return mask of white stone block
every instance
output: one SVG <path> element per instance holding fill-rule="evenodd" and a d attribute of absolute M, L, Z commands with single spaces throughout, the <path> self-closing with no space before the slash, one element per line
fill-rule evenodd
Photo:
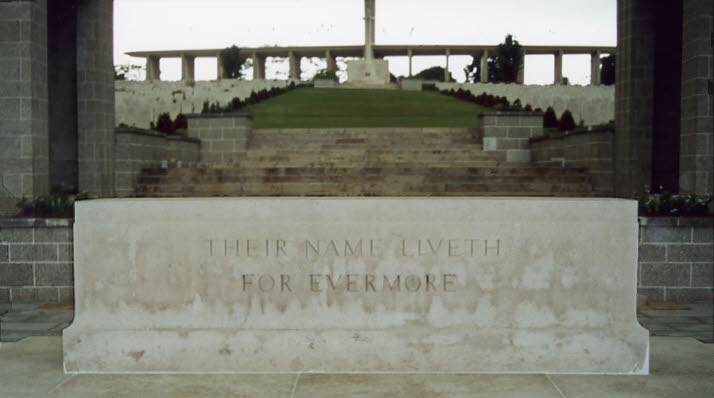
<path fill-rule="evenodd" d="M 486 151 L 494 151 L 498 150 L 498 142 L 499 138 L 495 137 L 484 137 L 483 140 L 483 150 Z"/>
<path fill-rule="evenodd" d="M 347 66 L 348 78 L 346 82 L 357 85 L 385 85 L 390 83 L 390 75 L 388 67 L 388 61 L 380 59 L 366 60 L 361 59 L 359 60 L 355 60 L 347 61 Z"/>
<path fill-rule="evenodd" d="M 636 322 L 637 212 L 636 201 L 610 199 L 472 198 L 227 198 L 223 199 L 109 199 L 77 202 L 75 225 L 75 320 L 63 333 L 64 368 L 67 373 L 134 372 L 465 372 L 647 374 L 649 333 Z"/>
<path fill-rule="evenodd" d="M 531 151 L 528 149 L 523 150 L 521 149 L 511 149 L 506 151 L 506 162 L 531 162 Z"/>

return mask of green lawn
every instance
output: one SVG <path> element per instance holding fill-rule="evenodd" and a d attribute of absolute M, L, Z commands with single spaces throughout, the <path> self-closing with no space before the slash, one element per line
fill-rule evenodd
<path fill-rule="evenodd" d="M 431 91 L 376 90 L 370 89 L 327 89 L 299 88 L 289 92 L 248 107 L 244 109 L 254 116 L 253 128 L 369 127 L 477 127 L 477 114 L 485 108 Z"/>

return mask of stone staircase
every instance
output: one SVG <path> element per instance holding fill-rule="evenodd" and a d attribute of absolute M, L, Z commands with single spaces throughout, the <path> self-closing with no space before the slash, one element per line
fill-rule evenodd
<path fill-rule="evenodd" d="M 483 152 L 477 130 L 465 128 L 445 129 L 378 129 L 254 130 L 252 139 L 245 154 L 230 164 L 183 168 L 167 168 L 145 169 L 140 176 L 137 191 L 139 196 L 169 197 L 220 196 L 471 196 L 475 195 L 504 196 L 589 196 L 591 189 L 589 175 L 582 169 L 565 169 L 559 166 L 535 166 L 529 163 L 506 163 L 492 154 Z"/>

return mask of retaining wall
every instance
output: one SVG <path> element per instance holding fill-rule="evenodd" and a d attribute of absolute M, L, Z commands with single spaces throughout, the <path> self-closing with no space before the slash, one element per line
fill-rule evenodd
<path fill-rule="evenodd" d="M 534 85 L 483 83 L 444 83 L 440 82 L 435 85 L 439 90 L 460 88 L 470 91 L 476 96 L 484 92 L 492 95 L 503 96 L 512 102 L 520 98 L 522 105 L 531 104 L 534 109 L 540 107 L 544 112 L 549 105 L 553 107 L 558 117 L 567 109 L 571 111 L 577 124 L 581 118 L 588 125 L 604 124 L 614 119 L 614 86 L 606 86 L 602 85 L 594 86 Z"/>
<path fill-rule="evenodd" d="M 638 293 L 645 294 L 649 301 L 672 301 L 681 303 L 712 302 L 714 285 L 713 266 L 713 218 L 683 217 L 639 217 L 639 244 Z"/>
<path fill-rule="evenodd" d="M 115 188 L 115 194 L 120 197 L 135 196 L 137 179 L 143 168 L 165 166 L 169 163 L 179 165 L 189 165 L 200 161 L 200 153 L 201 141 L 197 139 L 178 135 L 168 135 L 147 130 L 132 128 L 116 128 L 115 133 L 114 158 Z"/>
<path fill-rule="evenodd" d="M 508 162 L 531 162 L 529 139 L 543 133 L 543 113 L 537 112 L 485 112 L 478 115 L 479 125 L 478 123 L 479 134 L 483 139 L 483 150 L 497 155 L 502 159 Z"/>
<path fill-rule="evenodd" d="M 72 302 L 74 286 L 73 279 L 73 219 L 13 219 L 0 219 L 0 302 Z"/>
<path fill-rule="evenodd" d="M 252 115 L 240 113 L 229 113 L 225 114 L 194 114 L 188 115 L 188 135 L 201 141 L 201 152 L 200 157 L 202 162 L 221 164 L 229 163 L 237 159 L 237 155 L 245 152 L 249 143 L 252 132 Z"/>
<path fill-rule="evenodd" d="M 161 113 L 168 112 L 173 119 L 178 113 L 191 114 L 200 113 L 205 101 L 218 102 L 224 105 L 236 96 L 242 100 L 250 96 L 251 92 L 274 87 L 286 87 L 294 81 L 298 84 L 297 80 L 250 80 L 222 79 L 215 81 L 200 81 L 194 82 L 172 81 L 116 81 L 115 93 L 116 112 L 115 116 L 116 125 L 122 123 L 141 128 L 148 128 L 151 121 L 155 122 Z"/>
<path fill-rule="evenodd" d="M 570 131 L 558 136 L 539 136 L 529 139 L 533 164 L 546 164 L 559 163 L 564 167 L 586 168 L 591 176 L 593 195 L 602 197 L 614 195 L 614 174 L 613 143 L 614 129 L 610 127 L 596 127 L 591 129 Z"/>

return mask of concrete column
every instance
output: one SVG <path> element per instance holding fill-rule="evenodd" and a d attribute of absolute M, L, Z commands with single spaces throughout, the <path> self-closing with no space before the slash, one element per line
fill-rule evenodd
<path fill-rule="evenodd" d="M 300 57 L 295 55 L 294 51 L 289 51 L 288 55 L 289 63 L 289 78 L 292 79 L 300 80 L 301 70 Z"/>
<path fill-rule="evenodd" d="M 591 85 L 600 85 L 600 51 L 596 51 L 591 53 Z"/>
<path fill-rule="evenodd" d="M 181 58 L 182 62 L 181 78 L 183 82 L 184 81 L 195 80 L 195 57 L 183 54 Z"/>
<path fill-rule="evenodd" d="M 714 79 L 712 66 L 714 62 L 712 51 L 712 34 L 714 27 L 711 1 L 705 0 L 689 0 L 683 2 L 682 52 L 681 104 L 680 127 L 679 186 L 680 193 L 712 194 L 714 187 L 714 166 L 713 162 L 714 150 L 714 98 L 710 89 Z"/>
<path fill-rule="evenodd" d="M 412 68 L 412 64 L 413 52 L 411 48 L 408 48 L 407 50 L 408 62 L 409 71 L 408 73 L 408 77 L 412 77 L 413 75 Z"/>
<path fill-rule="evenodd" d="M 255 52 L 254 52 L 252 56 L 253 60 L 253 80 L 260 79 L 265 79 L 265 57 Z"/>
<path fill-rule="evenodd" d="M 445 52 L 446 60 L 446 65 L 444 71 L 444 80 L 445 82 L 449 82 L 450 81 L 449 72 L 449 62 L 450 50 L 448 49 L 447 48 Z"/>
<path fill-rule="evenodd" d="M 222 57 L 220 52 L 216 54 L 217 64 L 217 80 L 224 79 L 226 78 L 225 70 L 223 66 Z"/>
<path fill-rule="evenodd" d="M 325 56 L 326 62 L 326 70 L 336 72 L 337 70 L 336 60 L 334 56 L 332 54 L 330 50 L 326 50 Z"/>
<path fill-rule="evenodd" d="M 524 71 L 525 55 L 526 55 L 525 51 L 524 51 L 519 63 L 518 68 L 517 77 L 517 81 L 515 81 L 519 84 L 524 84 Z"/>
<path fill-rule="evenodd" d="M 146 59 L 146 81 L 156 80 L 160 80 L 160 58 L 156 56 L 147 56 Z"/>
<path fill-rule="evenodd" d="M 114 195 L 114 174 L 113 161 L 114 155 L 115 99 L 113 64 L 113 0 L 82 0 L 77 3 L 77 84 L 78 172 L 79 188 L 97 197 L 109 197 Z"/>
<path fill-rule="evenodd" d="M 480 82 L 484 83 L 488 82 L 488 50 L 484 50 L 482 54 L 481 60 L 480 63 Z"/>
<path fill-rule="evenodd" d="M 375 0 L 365 0 L 365 18 L 364 16 L 365 24 L 365 36 L 364 59 L 367 60 L 372 60 L 374 56 L 373 50 L 373 46 L 375 42 Z"/>
<path fill-rule="evenodd" d="M 652 183 L 652 132 L 654 80 L 654 44 L 652 39 L 655 33 L 655 11 L 650 0 L 617 0 L 617 39 L 615 99 L 615 111 L 616 133 L 614 137 L 615 189 L 616 197 L 631 197 L 633 192 L 640 191 Z"/>
<path fill-rule="evenodd" d="M 50 187 L 49 158 L 48 98 L 48 30 L 47 0 L 38 1 L 20 1 L 0 2 L 0 79 L 0 183 L 16 198 L 24 196 L 30 197 L 46 193 Z"/>
<path fill-rule="evenodd" d="M 558 85 L 562 84 L 563 78 L 562 71 L 562 67 L 563 53 L 560 49 L 554 53 L 554 85 Z M 520 68 L 519 71 L 520 74 Z"/>

